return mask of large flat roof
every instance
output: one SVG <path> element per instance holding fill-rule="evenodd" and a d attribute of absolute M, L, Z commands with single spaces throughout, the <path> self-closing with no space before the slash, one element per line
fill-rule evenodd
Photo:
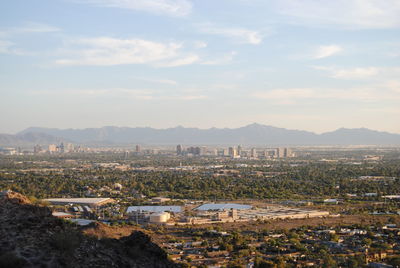
<path fill-rule="evenodd" d="M 210 203 L 208 204 L 204 204 L 196 208 L 196 210 L 206 211 L 211 210 L 221 210 L 219 211 L 226 210 L 234 209 L 241 210 L 245 210 L 250 209 L 253 207 L 250 205 L 239 204 L 231 203 Z"/>
<path fill-rule="evenodd" d="M 128 213 L 136 211 L 155 212 L 165 212 L 165 211 L 178 213 L 181 212 L 181 206 L 130 206 L 129 208 L 128 206 L 127 213 Z"/>
<path fill-rule="evenodd" d="M 382 198 L 395 199 L 400 199 L 400 195 L 386 195 L 381 197 L 384 197 Z"/>
<path fill-rule="evenodd" d="M 53 203 L 63 203 L 82 204 L 96 204 L 111 200 L 110 198 L 53 198 L 49 199 L 44 199 L 44 201 L 47 201 Z"/>

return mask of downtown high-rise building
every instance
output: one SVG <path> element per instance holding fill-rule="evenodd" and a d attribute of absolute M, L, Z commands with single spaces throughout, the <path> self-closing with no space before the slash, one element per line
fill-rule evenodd
<path fill-rule="evenodd" d="M 183 153 L 183 149 L 182 145 L 177 145 L 176 150 L 176 154 L 178 155 L 182 155 Z"/>
<path fill-rule="evenodd" d="M 252 148 L 250 152 L 250 157 L 253 158 L 257 158 L 258 156 L 256 148 Z"/>
<path fill-rule="evenodd" d="M 233 158 L 237 158 L 238 156 L 237 149 L 234 147 L 229 147 L 228 152 L 229 150 L 229 156 Z"/>
<path fill-rule="evenodd" d="M 140 145 L 136 145 L 135 147 L 135 151 L 136 153 L 140 153 L 141 151 L 141 146 Z"/>

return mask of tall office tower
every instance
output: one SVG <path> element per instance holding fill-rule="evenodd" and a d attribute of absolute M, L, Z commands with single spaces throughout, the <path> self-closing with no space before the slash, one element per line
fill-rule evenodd
<path fill-rule="evenodd" d="M 42 150 L 41 146 L 37 144 L 37 145 L 34 146 L 34 154 L 40 153 Z"/>
<path fill-rule="evenodd" d="M 252 159 L 253 158 L 257 158 L 258 157 L 257 152 L 258 151 L 254 148 L 252 148 L 251 151 L 250 155 Z"/>
<path fill-rule="evenodd" d="M 141 152 L 141 148 L 140 145 L 136 145 L 135 147 L 135 151 L 136 153 L 140 153 Z"/>
<path fill-rule="evenodd" d="M 229 150 L 225 149 L 223 149 L 222 155 L 225 156 L 229 156 L 230 154 L 229 155 Z"/>
<path fill-rule="evenodd" d="M 207 148 L 203 146 L 204 147 L 200 147 L 199 155 L 202 156 L 206 155 L 207 149 Z"/>
<path fill-rule="evenodd" d="M 293 154 L 290 148 L 285 148 L 285 157 L 292 157 L 293 155 Z"/>
<path fill-rule="evenodd" d="M 268 150 L 264 150 L 263 153 L 263 157 L 267 159 L 270 158 Z"/>
<path fill-rule="evenodd" d="M 238 145 L 237 149 L 237 153 L 240 157 L 242 153 L 242 149 L 241 145 Z"/>
<path fill-rule="evenodd" d="M 188 152 L 192 154 L 193 155 L 200 155 L 201 151 L 201 148 L 199 147 L 190 147 L 188 150 Z"/>
<path fill-rule="evenodd" d="M 68 153 L 74 152 L 75 149 L 73 144 L 71 143 L 67 143 L 66 148 L 66 152 L 70 152 Z"/>
<path fill-rule="evenodd" d="M 233 147 L 229 147 L 229 156 L 233 157 L 231 158 L 236 158 L 238 156 L 237 153 L 237 149 Z"/>
<path fill-rule="evenodd" d="M 61 143 L 58 148 L 58 151 L 62 153 L 64 153 L 64 145 L 65 144 Z"/>
<path fill-rule="evenodd" d="M 183 149 L 182 145 L 177 145 L 176 150 L 176 154 L 178 155 L 182 155 L 183 153 Z"/>
<path fill-rule="evenodd" d="M 50 144 L 48 148 L 48 150 L 50 153 L 54 153 L 57 152 L 57 146 L 54 144 Z"/>
<path fill-rule="evenodd" d="M 276 151 L 276 158 L 284 158 L 285 156 L 285 148 L 277 148 Z"/>

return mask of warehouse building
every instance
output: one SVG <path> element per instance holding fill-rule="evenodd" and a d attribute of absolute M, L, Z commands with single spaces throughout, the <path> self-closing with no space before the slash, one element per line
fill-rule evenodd
<path fill-rule="evenodd" d="M 102 206 L 109 203 L 113 203 L 116 201 L 110 198 L 52 198 L 50 199 L 45 199 L 43 200 L 50 203 L 53 205 L 79 205 L 86 206 L 94 208 Z"/>
<path fill-rule="evenodd" d="M 247 210 L 252 209 L 252 206 L 250 205 L 239 204 L 231 203 L 207 203 L 209 204 L 204 204 L 196 208 L 195 210 L 200 211 L 223 211 L 235 209 L 236 210 Z"/>

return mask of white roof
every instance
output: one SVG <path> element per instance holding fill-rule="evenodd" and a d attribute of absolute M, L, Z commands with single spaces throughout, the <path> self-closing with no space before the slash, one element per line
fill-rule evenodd
<path fill-rule="evenodd" d="M 56 211 L 51 214 L 54 216 L 73 216 L 73 215 L 68 213 L 62 212 L 56 212 Z"/>
<path fill-rule="evenodd" d="M 165 212 L 165 211 L 169 212 L 173 212 L 177 213 L 181 212 L 181 207 L 179 206 L 130 206 L 129 208 L 128 206 L 127 213 L 129 213 L 135 211 L 155 212 Z"/>
<path fill-rule="evenodd" d="M 93 220 L 81 219 L 68 219 L 71 221 L 74 223 L 75 223 L 80 226 L 84 226 L 88 225 L 93 222 L 94 222 Z"/>
<path fill-rule="evenodd" d="M 252 207 L 251 205 L 247 205 L 231 203 L 219 203 L 217 204 L 211 203 L 209 204 L 204 204 L 196 208 L 196 210 L 201 210 L 205 211 L 212 210 L 228 210 L 232 209 L 243 210 L 251 209 Z"/>
<path fill-rule="evenodd" d="M 381 197 L 384 197 L 382 198 L 395 199 L 400 199 L 400 195 L 386 195 Z"/>
<path fill-rule="evenodd" d="M 111 199 L 109 198 L 53 198 L 49 199 L 44 199 L 44 201 L 52 202 L 57 203 L 70 203 L 87 204 L 93 204 L 100 203 Z"/>

